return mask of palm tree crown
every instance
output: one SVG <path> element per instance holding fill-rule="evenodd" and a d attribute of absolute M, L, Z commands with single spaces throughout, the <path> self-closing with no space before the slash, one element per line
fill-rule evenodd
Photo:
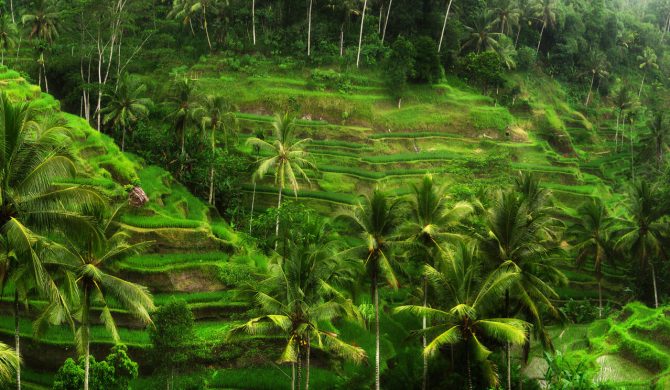
<path fill-rule="evenodd" d="M 107 124 L 111 124 L 116 128 L 122 130 L 121 150 L 125 151 L 125 144 L 126 132 L 131 129 L 141 118 L 148 116 L 150 107 L 152 103 L 151 99 L 143 97 L 146 92 L 146 85 L 136 82 L 126 77 L 120 80 L 117 90 L 109 95 L 110 100 L 106 108 L 103 109 L 103 123 Z"/>

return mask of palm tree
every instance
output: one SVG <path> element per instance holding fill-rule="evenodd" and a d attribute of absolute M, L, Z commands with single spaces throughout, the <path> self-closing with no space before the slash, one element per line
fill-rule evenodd
<path fill-rule="evenodd" d="M 446 28 L 447 23 L 451 7 L 453 0 L 449 0 L 445 14 L 444 20 L 440 36 L 438 47 L 438 53 L 440 53 Z"/>
<path fill-rule="evenodd" d="M 29 103 L 12 103 L 5 94 L 0 94 L 0 151 L 0 247 L 0 282 L 2 291 L 9 280 L 14 280 L 15 351 L 20 355 L 19 314 L 20 293 L 24 296 L 27 289 L 34 286 L 41 295 L 46 297 L 50 302 L 65 306 L 65 299 L 55 284 L 44 258 L 39 255 L 39 247 L 45 242 L 39 234 L 51 234 L 63 231 L 76 236 L 91 229 L 90 222 L 81 212 L 99 203 L 101 199 L 97 193 L 87 188 L 74 185 L 54 185 L 55 180 L 63 181 L 75 177 L 76 169 L 67 147 L 71 143 L 62 124 L 56 121 L 38 122 L 37 115 Z M 17 366 L 17 385 L 20 389 L 21 377 L 20 367 Z"/>
<path fill-rule="evenodd" d="M 19 367 L 21 362 L 19 361 L 21 360 L 18 354 L 4 343 L 0 343 L 0 380 L 4 383 L 9 383 L 12 379 L 12 377 Z"/>
<path fill-rule="evenodd" d="M 362 44 L 362 39 L 364 28 L 364 24 L 365 16 L 367 5 L 367 0 L 364 0 L 363 8 L 361 14 L 361 19 L 360 28 L 359 39 L 357 56 L 357 60 L 356 62 L 357 68 L 359 67 L 361 50 Z"/>
<path fill-rule="evenodd" d="M 239 128 L 238 120 L 235 113 L 238 109 L 223 96 L 210 96 L 205 98 L 200 109 L 202 113 L 201 124 L 203 131 L 210 130 L 210 142 L 212 155 L 209 175 L 210 177 L 209 196 L 208 201 L 210 205 L 214 204 L 214 168 L 215 161 L 214 157 L 217 144 L 216 141 L 216 133 L 223 134 L 225 151 L 228 152 L 231 140 L 236 141 Z"/>
<path fill-rule="evenodd" d="M 650 133 L 644 138 L 643 142 L 648 145 L 648 148 L 651 149 L 652 153 L 656 161 L 656 167 L 660 170 L 664 160 L 664 155 L 670 142 L 670 130 L 665 119 L 664 111 L 657 111 L 649 123 Z"/>
<path fill-rule="evenodd" d="M 541 21 L 542 25 L 536 51 L 537 54 L 539 51 L 545 29 L 548 27 L 554 27 L 556 22 L 556 12 L 554 0 L 537 0 L 537 2 L 533 8 L 534 10 L 535 17 Z"/>
<path fill-rule="evenodd" d="M 125 145 L 126 131 L 131 130 L 135 124 L 142 118 L 148 116 L 149 112 L 149 107 L 153 104 L 150 98 L 143 97 L 146 92 L 146 85 L 141 83 L 136 82 L 126 76 L 120 80 L 118 87 L 115 91 L 108 95 L 110 100 L 107 106 L 102 112 L 104 114 L 103 121 L 104 124 L 109 124 L 122 131 L 121 150 L 125 152 Z"/>
<path fill-rule="evenodd" d="M 358 15 L 360 12 L 358 8 L 358 0 L 329 0 L 328 8 L 341 15 L 342 19 L 340 26 L 340 57 L 344 56 L 344 27 L 350 23 L 352 15 Z"/>
<path fill-rule="evenodd" d="M 89 389 L 90 347 L 90 332 L 91 308 L 95 306 L 101 310 L 99 318 L 116 343 L 121 340 L 109 304 L 112 299 L 145 324 L 152 324 L 149 313 L 155 309 L 151 295 L 146 287 L 124 280 L 107 272 L 108 267 L 115 262 L 140 253 L 150 244 L 143 242 L 132 244 L 128 243 L 129 234 L 117 229 L 115 221 L 123 207 L 118 207 L 111 211 L 111 215 L 98 217 L 100 239 L 67 245 L 60 248 L 64 259 L 61 264 L 68 271 L 71 278 L 70 282 L 78 286 L 78 300 L 77 311 L 80 315 L 80 323 L 75 336 L 78 352 L 85 357 L 84 390 Z"/>
<path fill-rule="evenodd" d="M 1 16 L 0 17 L 0 65 L 4 65 L 4 60 L 5 52 L 16 45 L 16 40 L 19 34 L 18 29 L 15 23 L 11 21 L 10 17 L 6 14 Z"/>
<path fill-rule="evenodd" d="M 340 216 L 352 223 L 356 232 L 361 233 L 361 239 L 363 243 L 350 249 L 354 253 L 359 253 L 363 256 L 368 275 L 371 281 L 371 294 L 373 298 L 375 311 L 375 327 L 376 343 L 375 366 L 375 389 L 380 390 L 380 347 L 378 283 L 380 278 L 384 278 L 389 285 L 394 288 L 398 288 L 398 282 L 392 264 L 393 257 L 391 252 L 400 222 L 399 208 L 401 204 L 399 200 L 390 200 L 381 190 L 374 190 L 370 196 L 366 196 L 351 210 L 345 212 Z"/>
<path fill-rule="evenodd" d="M 605 55 L 600 51 L 591 51 L 589 55 L 588 64 L 588 72 L 591 73 L 591 79 L 589 89 L 585 103 L 586 107 L 590 103 L 595 79 L 598 78 L 598 87 L 602 79 L 607 77 L 609 74 L 607 70 L 607 59 Z M 599 90 L 596 88 L 596 92 Z"/>
<path fill-rule="evenodd" d="M 518 26 L 521 11 L 516 0 L 498 0 L 493 9 L 493 14 L 496 16 L 497 22 L 500 27 L 500 33 L 510 36 L 512 35 L 513 26 Z"/>
<path fill-rule="evenodd" d="M 500 383 L 494 365 L 487 359 L 492 352 L 482 341 L 486 339 L 510 344 L 519 345 L 526 341 L 528 324 L 521 320 L 510 318 L 497 318 L 489 316 L 496 312 L 507 290 L 512 287 L 519 275 L 513 271 L 514 267 L 509 264 L 503 264 L 482 279 L 483 263 L 478 254 L 476 246 L 460 243 L 456 248 L 454 256 L 449 259 L 440 256 L 435 266 L 424 265 L 424 273 L 437 295 L 440 309 L 414 305 L 396 307 L 395 312 L 408 312 L 431 318 L 435 324 L 426 330 L 428 334 L 437 334 L 423 350 L 423 354 L 428 357 L 436 355 L 443 346 L 461 344 L 465 345 L 468 382 L 468 388 L 473 389 L 471 369 L 473 359 L 478 364 L 490 386 L 496 387 Z"/>
<path fill-rule="evenodd" d="M 617 111 L 616 125 L 615 142 L 615 151 L 618 151 L 618 146 L 619 124 L 621 121 L 621 119 L 625 119 L 624 115 L 625 111 L 632 107 L 634 103 L 632 98 L 630 88 L 626 85 L 624 85 L 619 88 L 618 92 L 614 95 L 614 99 L 615 108 Z M 622 148 L 623 146 L 623 137 L 624 131 L 622 128 L 621 134 L 622 134 L 621 138 Z"/>
<path fill-rule="evenodd" d="M 458 226 L 464 218 L 470 214 L 473 210 L 472 206 L 466 202 L 459 202 L 450 209 L 447 205 L 447 200 L 443 190 L 435 187 L 432 176 L 426 175 L 423 179 L 420 186 L 413 185 L 413 198 L 410 203 L 411 216 L 406 223 L 401 226 L 402 236 L 407 236 L 412 248 L 412 256 L 425 263 L 431 265 L 435 257 L 439 257 L 443 249 L 440 244 L 445 240 L 452 240 L 462 238 L 457 234 L 449 231 L 448 229 Z M 427 356 L 424 356 L 422 388 L 427 389 L 427 379 L 428 363 Z M 427 307 L 428 289 L 428 283 L 425 277 L 423 283 L 423 306 Z M 425 315 L 422 319 L 422 328 L 425 332 L 426 324 Z M 426 334 L 422 335 L 423 348 L 426 348 Z"/>
<path fill-rule="evenodd" d="M 273 143 L 255 137 L 247 140 L 248 145 L 270 152 L 270 156 L 259 161 L 258 167 L 253 176 L 253 180 L 262 179 L 270 170 L 274 170 L 275 182 L 278 187 L 278 199 L 277 210 L 281 209 L 283 191 L 288 181 L 296 198 L 299 187 L 298 178 L 302 177 L 310 184 L 310 180 L 303 168 L 317 168 L 308 158 L 308 154 L 304 147 L 312 140 L 308 138 L 296 141 L 292 140 L 295 127 L 295 118 L 286 112 L 284 115 L 276 115 L 273 125 L 274 139 Z M 276 237 L 279 237 L 279 213 L 276 222 Z"/>
<path fill-rule="evenodd" d="M 551 285 L 565 282 L 565 276 L 547 260 L 554 247 L 555 233 L 557 229 L 556 220 L 551 217 L 553 210 L 546 205 L 550 194 L 540 187 L 538 180 L 530 175 L 522 175 L 517 180 L 515 189 L 498 193 L 492 208 L 489 210 L 486 223 L 488 234 L 479 237 L 484 252 L 493 264 L 513 264 L 519 275 L 514 287 L 505 293 L 504 316 L 511 316 L 512 298 L 516 302 L 519 309 L 533 324 L 533 329 L 544 346 L 551 348 L 551 342 L 544 328 L 543 313 L 548 312 L 558 318 L 559 312 L 551 301 L 559 297 Z M 507 388 L 511 388 L 511 363 L 510 346 L 508 345 L 507 357 L 508 375 Z M 529 348 L 527 344 L 525 351 Z"/>
<path fill-rule="evenodd" d="M 661 239 L 668 229 L 664 219 L 670 212 L 670 206 L 667 199 L 663 199 L 658 188 L 650 185 L 643 179 L 632 184 L 628 196 L 626 206 L 630 220 L 624 221 L 624 225 L 619 232 L 620 237 L 617 242 L 617 246 L 629 249 L 633 258 L 638 259 L 641 271 L 650 268 L 652 280 L 655 307 L 659 306 L 654 262 L 662 250 Z"/>
<path fill-rule="evenodd" d="M 497 21 L 497 20 L 488 21 L 487 15 L 482 15 L 475 19 L 473 26 L 465 26 L 468 37 L 460 49 L 471 47 L 475 49 L 478 54 L 483 50 L 493 50 L 498 47 L 498 43 L 496 39 L 502 33 L 492 32 L 493 27 Z"/>
<path fill-rule="evenodd" d="M 231 340 L 241 336 L 280 334 L 287 338 L 287 344 L 278 362 L 292 364 L 292 390 L 298 382 L 298 388 L 302 387 L 302 366 L 304 357 L 306 369 L 305 389 L 309 390 L 310 374 L 310 352 L 313 347 L 331 352 L 355 362 L 361 362 L 366 358 L 365 351 L 361 348 L 340 340 L 336 333 L 322 329 L 321 324 L 340 318 L 362 321 L 360 315 L 350 299 L 341 292 L 342 285 L 352 283 L 355 276 L 352 266 L 337 256 L 336 238 L 328 235 L 326 226 L 318 221 L 312 224 L 313 230 L 306 240 L 291 240 L 288 258 L 276 257 L 269 266 L 268 276 L 255 291 L 254 299 L 264 314 L 232 329 L 226 337 Z"/>
<path fill-rule="evenodd" d="M 641 96 L 642 91 L 645 81 L 647 74 L 650 69 L 657 69 L 660 67 L 657 63 L 657 56 L 654 50 L 650 47 L 646 47 L 643 52 L 643 56 L 637 56 L 637 60 L 640 64 L 639 63 L 639 68 L 643 70 L 643 76 L 639 90 L 638 97 Z"/>
<path fill-rule="evenodd" d="M 573 238 L 576 255 L 575 261 L 578 266 L 583 265 L 585 261 L 592 259 L 598 281 L 599 305 L 599 318 L 602 318 L 602 265 L 604 261 L 611 260 L 611 235 L 614 225 L 614 219 L 610 217 L 609 212 L 600 197 L 584 204 L 578 209 L 579 220 L 572 224 L 569 231 L 569 235 Z"/>
<path fill-rule="evenodd" d="M 217 0 L 175 0 L 172 5 L 172 9 L 168 15 L 168 17 L 180 20 L 185 24 L 189 24 L 192 34 L 194 34 L 193 25 L 193 19 L 197 17 L 198 14 L 201 14 L 205 33 L 210 52 L 212 49 L 212 45 L 209 33 L 207 14 L 208 7 L 213 8 L 217 5 Z"/>
<path fill-rule="evenodd" d="M 41 85 L 43 74 L 46 92 L 49 92 L 46 72 L 44 50 L 58 37 L 59 33 L 60 12 L 58 9 L 57 4 L 49 0 L 37 0 L 32 15 L 31 13 L 25 14 L 22 18 L 22 23 L 27 27 L 29 31 L 28 35 L 30 40 L 35 40 L 38 53 L 38 62 L 40 66 L 39 84 Z"/>
<path fill-rule="evenodd" d="M 186 154 L 185 149 L 185 145 L 186 131 L 191 124 L 197 123 L 196 115 L 198 111 L 197 96 L 197 92 L 193 81 L 185 77 L 175 81 L 172 87 L 172 94 L 168 99 L 167 105 L 169 112 L 168 117 L 173 120 L 174 127 L 180 141 L 180 147 L 182 156 Z"/>

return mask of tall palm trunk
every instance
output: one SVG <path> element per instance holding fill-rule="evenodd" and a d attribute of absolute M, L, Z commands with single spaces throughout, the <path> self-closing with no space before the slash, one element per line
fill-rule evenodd
<path fill-rule="evenodd" d="M 518 47 L 518 43 L 520 35 L 521 29 L 521 23 L 519 23 L 519 25 L 516 36 L 515 41 L 515 50 Z"/>
<path fill-rule="evenodd" d="M 126 131 L 126 127 L 124 126 L 122 126 L 122 134 L 121 147 L 121 151 L 124 152 L 125 150 L 125 145 Z"/>
<path fill-rule="evenodd" d="M 598 284 L 599 304 L 599 319 L 602 318 L 603 307 L 602 302 L 602 277 L 600 274 L 598 277 Z"/>
<path fill-rule="evenodd" d="M 308 333 L 307 337 L 306 354 L 306 373 L 305 386 L 305 390 L 309 390 L 310 376 L 310 355 L 311 345 L 310 336 Z"/>
<path fill-rule="evenodd" d="M 295 364 L 294 362 L 291 363 L 292 371 L 292 375 L 291 379 L 292 379 L 291 389 L 294 390 L 295 390 L 296 379 L 296 375 Z"/>
<path fill-rule="evenodd" d="M 423 390 L 427 390 L 428 368 L 428 359 L 426 355 L 422 353 L 423 359 L 422 389 Z M 427 339 L 425 333 L 427 326 L 427 319 L 424 313 L 422 317 L 422 328 L 423 332 L 422 337 L 422 351 L 426 349 L 427 343 Z M 423 286 L 423 304 L 424 310 L 427 306 L 427 294 L 428 292 L 427 279 L 424 275 Z"/>
<path fill-rule="evenodd" d="M 634 156 L 633 135 L 633 125 L 631 122 L 630 131 L 630 142 L 631 164 L 631 178 L 634 179 L 635 177 Z"/>
<path fill-rule="evenodd" d="M 16 24 L 14 10 L 13 4 L 13 0 L 10 0 L 10 11 L 12 19 L 12 23 Z"/>
<path fill-rule="evenodd" d="M 390 12 L 393 0 L 390 0 L 389 3 L 385 20 L 382 32 L 382 37 L 381 41 L 382 45 L 384 44 L 387 27 L 388 21 L 390 16 Z"/>
<path fill-rule="evenodd" d="M 543 22 L 541 31 L 536 50 L 536 56 L 539 52 L 539 51 L 541 44 L 543 36 L 543 33 L 546 27 L 546 22 Z"/>
<path fill-rule="evenodd" d="M 646 71 L 643 75 L 643 77 L 640 87 L 638 95 L 638 97 L 640 97 L 642 92 L 646 77 Z"/>
<path fill-rule="evenodd" d="M 256 37 L 255 18 L 255 0 L 252 0 L 252 30 L 253 44 L 255 47 L 256 43 Z"/>
<path fill-rule="evenodd" d="M 211 205 L 215 204 L 214 203 L 214 167 L 213 165 L 210 167 L 209 178 L 210 183 L 209 188 L 209 192 L 208 203 Z"/>
<path fill-rule="evenodd" d="M 441 48 L 443 41 L 444 35 L 446 28 L 447 23 L 451 5 L 453 0 L 450 0 L 448 4 L 448 5 L 444 20 L 441 33 L 439 42 L 438 47 L 438 53 L 441 52 Z"/>
<path fill-rule="evenodd" d="M 615 152 L 619 151 L 618 150 L 618 138 L 619 130 L 620 114 L 620 110 L 617 114 L 616 122 L 615 141 Z"/>
<path fill-rule="evenodd" d="M 593 72 L 591 81 L 585 104 L 587 106 L 589 105 L 590 101 L 595 78 L 595 72 Z"/>
<path fill-rule="evenodd" d="M 378 294 L 377 277 L 376 272 L 373 276 L 372 285 L 373 290 L 375 313 L 375 338 L 376 336 L 375 344 L 376 348 L 375 357 L 375 390 L 380 390 L 380 338 L 379 315 L 379 303 Z"/>
<path fill-rule="evenodd" d="M 651 267 L 652 277 L 653 288 L 654 294 L 654 300 L 655 308 L 658 308 L 659 305 L 658 298 L 657 286 L 656 281 L 655 268 L 653 263 L 650 263 Z"/>
<path fill-rule="evenodd" d="M 466 362 L 467 368 L 468 386 L 469 390 L 473 390 L 472 377 L 471 371 L 470 352 L 466 345 Z"/>
<path fill-rule="evenodd" d="M 85 339 L 85 367 L 84 386 L 84 390 L 89 390 L 90 356 L 90 339 L 89 318 L 90 296 L 88 287 L 84 287 L 84 298 L 83 296 L 84 303 L 82 313 L 82 335 Z"/>
<path fill-rule="evenodd" d="M 281 208 L 283 185 L 280 185 L 279 190 L 277 208 L 276 225 L 276 229 L 275 231 L 277 239 L 279 236 L 279 232 L 280 216 L 279 212 Z M 275 243 L 275 249 L 276 247 L 276 241 Z"/>
<path fill-rule="evenodd" d="M 312 16 L 312 10 L 313 0 L 310 0 L 308 10 L 308 31 L 307 52 L 308 58 L 311 54 L 311 28 L 312 22 L 311 24 Z"/>
<path fill-rule="evenodd" d="M 344 56 L 343 55 L 344 34 L 344 23 L 341 24 L 340 33 L 340 57 Z"/>
<path fill-rule="evenodd" d="M 15 286 L 14 301 L 14 323 L 15 327 L 14 331 L 15 345 L 15 349 L 16 355 L 20 357 L 20 344 L 19 311 L 19 299 L 18 292 Z M 16 368 L 16 376 L 17 390 L 21 390 L 21 368 L 19 363 Z"/>
<path fill-rule="evenodd" d="M 207 7 L 203 6 L 203 14 L 204 24 L 204 28 L 206 35 L 207 40 L 210 52 L 212 51 L 212 46 L 209 33 L 208 30 L 208 24 L 206 12 L 206 8 Z"/>
<path fill-rule="evenodd" d="M 298 349 L 297 378 L 297 384 L 298 390 L 302 389 L 302 365 L 301 350 L 300 345 L 299 343 Z"/>
<path fill-rule="evenodd" d="M 362 37 L 364 28 L 364 24 L 365 16 L 367 5 L 367 0 L 364 0 L 364 5 L 362 13 L 360 28 L 359 39 L 357 58 L 356 64 L 357 68 L 359 67 L 361 50 L 362 44 Z"/>
<path fill-rule="evenodd" d="M 250 215 L 249 226 L 249 232 L 251 235 L 252 231 L 252 227 L 253 215 L 255 199 L 256 189 L 256 184 L 255 179 L 253 183 L 254 189 L 253 187 L 252 202 Z"/>

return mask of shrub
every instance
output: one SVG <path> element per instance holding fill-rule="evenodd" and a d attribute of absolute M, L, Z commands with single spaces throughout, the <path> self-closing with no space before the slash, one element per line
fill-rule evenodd
<path fill-rule="evenodd" d="M 116 345 L 111 350 L 111 352 L 104 361 L 97 362 L 93 356 L 90 357 L 89 384 L 91 390 L 126 390 L 130 388 L 130 382 L 138 377 L 138 364 L 130 359 L 127 353 L 127 347 L 124 345 Z M 59 368 L 54 379 L 53 390 L 78 390 L 83 387 L 85 372 L 85 360 L 82 356 L 76 364 L 73 359 L 69 358 L 66 360 L 63 366 Z"/>
<path fill-rule="evenodd" d="M 437 50 L 437 46 L 432 38 L 425 36 L 417 38 L 415 46 L 414 71 L 412 79 L 413 81 L 423 83 L 435 83 L 439 81 L 443 72 Z"/>

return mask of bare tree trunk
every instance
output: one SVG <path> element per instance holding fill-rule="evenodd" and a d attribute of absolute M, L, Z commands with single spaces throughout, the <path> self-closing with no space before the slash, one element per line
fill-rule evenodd
<path fill-rule="evenodd" d="M 281 208 L 283 186 L 280 185 L 279 189 L 278 200 L 277 208 L 276 227 L 276 238 L 280 237 L 279 236 L 279 228 L 280 218 L 279 212 Z M 276 247 L 276 242 L 275 244 L 275 249 Z"/>
<path fill-rule="evenodd" d="M 389 0 L 389 3 L 385 20 L 382 32 L 382 37 L 381 41 L 382 45 L 384 44 L 387 27 L 388 21 L 390 16 L 390 12 L 392 5 L 393 0 Z"/>
<path fill-rule="evenodd" d="M 541 45 L 544 29 L 545 31 L 546 23 L 543 23 L 540 35 L 538 42 L 538 44 L 536 50 L 536 56 L 539 52 L 539 50 Z"/>
<path fill-rule="evenodd" d="M 206 13 L 206 7 L 203 7 L 203 14 L 204 24 L 204 28 L 206 35 L 207 40 L 210 52 L 212 51 L 212 46 L 208 30 L 208 25 Z"/>
<path fill-rule="evenodd" d="M 311 24 L 313 0 L 310 0 L 309 4 L 308 13 L 308 36 L 307 49 L 307 53 L 308 57 L 311 56 Z"/>
<path fill-rule="evenodd" d="M 14 10 L 13 4 L 13 0 L 10 0 L 10 11 L 12 19 L 12 23 L 16 24 Z"/>
<path fill-rule="evenodd" d="M 84 390 L 88 390 L 89 389 L 90 357 L 90 343 L 88 339 L 86 340 L 85 359 L 85 369 L 84 386 Z"/>
<path fill-rule="evenodd" d="M 511 346 L 509 342 L 507 342 L 507 348 L 506 346 L 507 354 L 506 352 L 507 364 L 507 390 L 511 390 Z"/>
<path fill-rule="evenodd" d="M 291 363 L 292 369 L 292 380 L 291 389 L 294 390 L 295 390 L 296 376 L 295 367 L 295 363 Z"/>
<path fill-rule="evenodd" d="M 634 154 L 633 137 L 633 123 L 631 123 L 630 128 L 630 142 L 631 164 L 631 177 L 634 181 L 635 177 Z"/>
<path fill-rule="evenodd" d="M 440 53 L 446 28 L 447 23 L 451 5 L 453 0 L 450 0 L 446 11 L 442 29 L 438 46 L 438 53 Z"/>
<path fill-rule="evenodd" d="M 298 350 L 298 355 L 297 360 L 298 358 L 297 369 L 297 386 L 298 390 L 302 389 L 302 367 L 301 350 L 300 345 L 299 343 Z"/>
<path fill-rule="evenodd" d="M 15 286 L 14 301 L 14 323 L 15 327 L 14 331 L 15 345 L 15 352 L 18 357 L 20 357 L 20 336 L 19 305 L 19 299 L 18 292 Z M 17 390 L 21 390 L 21 368 L 19 363 L 16 368 L 16 376 Z"/>
<path fill-rule="evenodd" d="M 373 289 L 375 312 L 375 331 L 376 339 L 375 343 L 376 347 L 375 358 L 375 389 L 380 390 L 380 343 L 379 310 L 379 300 L 378 293 L 377 278 L 376 273 L 373 277 Z"/>
<path fill-rule="evenodd" d="M 599 304 L 599 318 L 602 318 L 603 307 L 602 302 L 602 276 L 599 276 L 598 279 L 598 284 Z"/>
<path fill-rule="evenodd" d="M 252 227 L 253 215 L 255 199 L 256 189 L 256 183 L 254 179 L 253 183 L 254 187 L 252 197 L 252 202 L 250 215 L 249 226 L 249 232 L 251 235 L 252 231 Z"/>
<path fill-rule="evenodd" d="M 121 151 L 124 152 L 125 150 L 125 142 L 126 132 L 126 128 L 124 125 L 122 128 L 122 134 Z"/>
<path fill-rule="evenodd" d="M 49 93 L 49 89 L 47 77 L 45 65 L 45 61 L 43 58 L 42 64 L 43 74 L 45 86 L 45 89 L 46 93 Z"/>
<path fill-rule="evenodd" d="M 255 18 L 255 0 L 252 0 L 252 30 L 253 44 L 255 47 L 256 43 L 256 37 Z"/>
<path fill-rule="evenodd" d="M 362 37 L 364 29 L 365 11 L 366 13 L 367 4 L 367 0 L 364 0 L 364 4 L 361 19 L 360 31 L 359 36 L 359 40 L 357 58 L 356 65 L 358 69 L 360 62 L 360 58 L 362 43 Z"/>
<path fill-rule="evenodd" d="M 209 192 L 208 203 L 211 205 L 215 204 L 214 203 L 214 166 L 210 167 L 209 180 L 210 181 Z"/>
<path fill-rule="evenodd" d="M 515 50 L 518 46 L 518 43 L 520 35 L 521 29 L 521 23 L 519 23 L 519 25 L 516 36 L 515 43 Z"/>
<path fill-rule="evenodd" d="M 340 57 L 344 56 L 343 55 L 344 34 L 344 23 L 341 24 L 340 35 Z"/>
<path fill-rule="evenodd" d="M 655 268 L 653 263 L 650 263 L 651 267 L 652 275 L 652 281 L 653 285 L 654 297 L 655 308 L 658 308 L 659 305 L 658 298 L 657 286 L 656 281 Z"/>
<path fill-rule="evenodd" d="M 468 348 L 466 346 L 466 360 L 467 370 L 468 382 L 468 386 L 469 390 L 473 390 L 472 378 L 471 371 L 470 356 L 470 352 Z"/>
<path fill-rule="evenodd" d="M 643 77 L 639 91 L 638 96 L 639 97 L 640 97 L 642 92 L 646 77 L 646 71 L 643 75 Z"/>
<path fill-rule="evenodd" d="M 422 386 L 422 390 L 427 390 L 428 370 L 428 357 L 422 352 L 423 360 L 423 365 Z M 422 351 L 425 351 L 427 344 L 427 340 L 425 332 L 427 325 L 427 320 L 425 314 L 422 317 L 422 328 L 423 332 L 422 337 Z M 424 310 L 427 306 L 427 292 L 428 294 L 427 277 L 423 277 L 423 304 Z"/>

